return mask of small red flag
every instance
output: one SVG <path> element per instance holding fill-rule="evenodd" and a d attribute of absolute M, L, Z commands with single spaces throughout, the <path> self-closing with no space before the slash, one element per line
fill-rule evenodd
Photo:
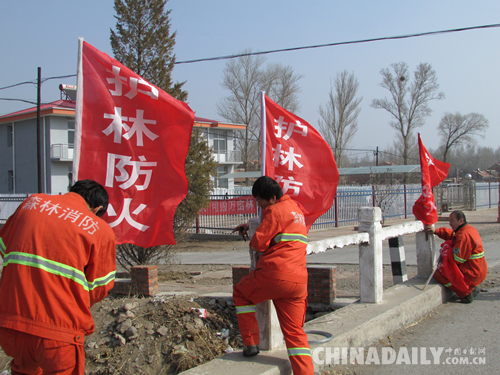
<path fill-rule="evenodd" d="M 185 174 L 185 160 L 188 150 L 194 119 L 194 113 L 187 104 L 179 101 L 147 81 L 111 57 L 84 42 L 82 52 L 77 100 L 75 174 L 75 179 L 92 179 L 102 184 L 108 191 L 110 202 L 105 219 L 114 230 L 118 243 L 131 243 L 144 247 L 175 243 L 173 232 L 173 220 L 177 205 L 187 196 L 188 184 Z"/>
<path fill-rule="evenodd" d="M 275 179 L 282 187 L 284 194 L 288 194 L 299 206 L 304 213 L 307 230 L 309 230 L 316 219 L 328 210 L 333 204 L 339 179 L 339 174 L 331 148 L 315 128 L 299 117 L 281 107 L 265 96 L 266 120 L 266 154 L 265 175 Z"/>
<path fill-rule="evenodd" d="M 418 138 L 421 172 L 422 195 L 415 203 L 413 207 L 413 213 L 417 219 L 427 225 L 431 225 L 437 222 L 438 218 L 437 210 L 434 201 L 434 196 L 432 192 L 432 188 L 438 185 L 447 177 L 450 165 L 433 158 L 426 149 L 423 144 L 419 132 Z"/>

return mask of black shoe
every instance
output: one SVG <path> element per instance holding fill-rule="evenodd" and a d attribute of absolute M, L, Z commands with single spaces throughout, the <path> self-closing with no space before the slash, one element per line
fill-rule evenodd
<path fill-rule="evenodd" d="M 472 303 L 477 295 L 479 294 L 480 290 L 479 288 L 475 287 L 474 287 L 473 291 L 468 295 L 460 300 L 462 301 L 460 302 L 468 304 Z"/>
<path fill-rule="evenodd" d="M 255 345 L 249 345 L 251 346 L 246 346 L 243 351 L 243 356 L 246 357 L 250 357 L 259 354 L 259 347 Z"/>

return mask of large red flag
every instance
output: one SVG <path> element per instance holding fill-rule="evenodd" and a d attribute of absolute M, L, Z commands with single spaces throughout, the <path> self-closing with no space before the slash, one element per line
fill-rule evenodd
<path fill-rule="evenodd" d="M 421 172 L 422 194 L 420 198 L 415 203 L 413 207 L 413 213 L 417 219 L 427 225 L 431 225 L 437 222 L 438 218 L 437 210 L 434 201 L 434 196 L 432 192 L 432 188 L 438 185 L 447 177 L 450 164 L 442 162 L 432 157 L 423 145 L 419 132 L 418 138 Z"/>
<path fill-rule="evenodd" d="M 194 120 L 194 114 L 187 104 L 175 99 L 112 58 L 85 42 L 80 46 L 81 56 L 79 65 L 75 147 L 75 179 L 93 179 L 106 187 L 110 197 L 110 205 L 104 218 L 115 231 L 118 243 L 131 243 L 144 247 L 175 243 L 173 232 L 173 218 L 177 206 L 187 194 L 188 186 L 184 167 Z"/>
<path fill-rule="evenodd" d="M 303 210 L 308 231 L 315 220 L 329 209 L 333 204 L 339 179 L 339 174 L 333 154 L 330 147 L 315 128 L 299 117 L 281 107 L 265 96 L 266 122 L 266 150 L 265 175 L 275 179 L 282 187 L 284 194 L 288 194 Z"/>

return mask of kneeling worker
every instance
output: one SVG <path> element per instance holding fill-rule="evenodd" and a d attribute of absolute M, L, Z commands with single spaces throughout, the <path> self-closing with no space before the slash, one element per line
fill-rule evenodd
<path fill-rule="evenodd" d="M 234 287 L 233 296 L 240 330 L 245 347 L 243 356 L 253 356 L 259 354 L 259 329 L 255 314 L 255 304 L 268 300 L 273 300 L 288 351 L 294 375 L 303 374 L 312 375 L 314 370 L 307 337 L 303 329 L 307 304 L 307 274 L 306 261 L 307 231 L 302 211 L 288 195 L 284 195 L 279 184 L 268 176 L 262 176 L 253 184 L 252 194 L 263 211 L 262 221 L 251 240 L 250 247 L 261 254 L 255 269 Z M 243 235 L 247 234 L 249 226 L 247 222 L 233 229 Z"/>
<path fill-rule="evenodd" d="M 464 289 L 458 289 L 457 285 L 453 285 L 451 280 L 447 279 L 438 268 L 434 274 L 434 279 L 445 286 L 450 288 L 461 300 L 464 303 L 471 303 L 479 292 L 478 285 L 484 281 L 487 275 L 487 264 L 484 255 L 484 250 L 481 238 L 477 230 L 467 223 L 465 215 L 462 211 L 456 210 L 449 215 L 449 224 L 451 228 L 440 228 L 436 229 L 432 226 L 426 226 L 426 232 L 435 234 L 442 239 L 450 242 L 453 254 L 453 260 L 458 267 L 459 273 L 461 272 L 466 285 L 471 285 Z"/>

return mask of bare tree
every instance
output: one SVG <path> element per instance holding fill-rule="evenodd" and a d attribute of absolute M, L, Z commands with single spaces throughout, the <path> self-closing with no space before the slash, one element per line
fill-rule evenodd
<path fill-rule="evenodd" d="M 264 68 L 265 58 L 261 56 L 252 56 L 248 55 L 227 61 L 224 69 L 222 87 L 230 91 L 229 95 L 221 99 L 217 104 L 217 113 L 229 122 L 247 125 L 246 131 L 238 132 L 236 144 L 242 153 L 243 163 L 245 171 L 249 169 L 252 159 L 259 159 L 260 142 L 260 91 L 264 90 L 270 98 L 283 107 L 291 111 L 295 111 L 299 108 L 297 94 L 300 89 L 297 82 L 302 76 L 295 74 L 290 66 L 284 66 L 280 64 L 272 64 Z M 242 53 L 250 53 L 252 50 L 246 50 Z"/>
<path fill-rule="evenodd" d="M 262 75 L 261 87 L 272 100 L 282 107 L 291 112 L 295 112 L 299 109 L 298 92 L 300 92 L 300 87 L 298 82 L 303 76 L 295 73 L 290 65 L 284 66 L 278 63 L 274 63 L 269 65 L 268 65 L 266 70 Z"/>
<path fill-rule="evenodd" d="M 443 161 L 446 162 L 448 153 L 451 148 L 469 143 L 476 143 L 475 136 L 479 136 L 483 137 L 486 130 L 489 126 L 489 122 L 483 115 L 476 113 L 470 113 L 466 115 L 461 115 L 458 111 L 455 114 L 447 113 L 442 118 L 438 127 L 438 132 L 441 139 L 443 150 Z"/>
<path fill-rule="evenodd" d="M 430 64 L 426 63 L 420 63 L 414 73 L 414 80 L 410 84 L 408 66 L 405 62 L 391 64 L 392 70 L 388 68 L 380 70 L 383 78 L 381 86 L 389 91 L 392 96 L 388 99 L 374 99 L 370 105 L 374 108 L 386 109 L 395 119 L 389 123 L 400 136 L 399 141 L 401 144 L 402 154 L 404 165 L 409 164 L 411 145 L 411 139 L 414 134 L 414 130 L 424 124 L 425 117 L 429 116 L 431 112 L 429 105 L 429 101 L 442 99 L 446 96 L 442 92 L 438 92 L 439 86 L 435 72 Z"/>
<path fill-rule="evenodd" d="M 362 98 L 356 98 L 357 91 L 359 87 L 359 83 L 353 74 L 349 74 L 345 69 L 342 73 L 338 73 L 334 81 L 331 85 L 329 96 L 329 100 L 324 107 L 320 105 L 319 110 L 320 118 L 319 123 L 319 127 L 327 142 L 332 148 L 334 156 L 338 166 L 341 167 L 345 164 L 345 150 L 353 138 L 357 131 L 358 125 L 357 119 L 361 110 L 360 105 Z"/>

